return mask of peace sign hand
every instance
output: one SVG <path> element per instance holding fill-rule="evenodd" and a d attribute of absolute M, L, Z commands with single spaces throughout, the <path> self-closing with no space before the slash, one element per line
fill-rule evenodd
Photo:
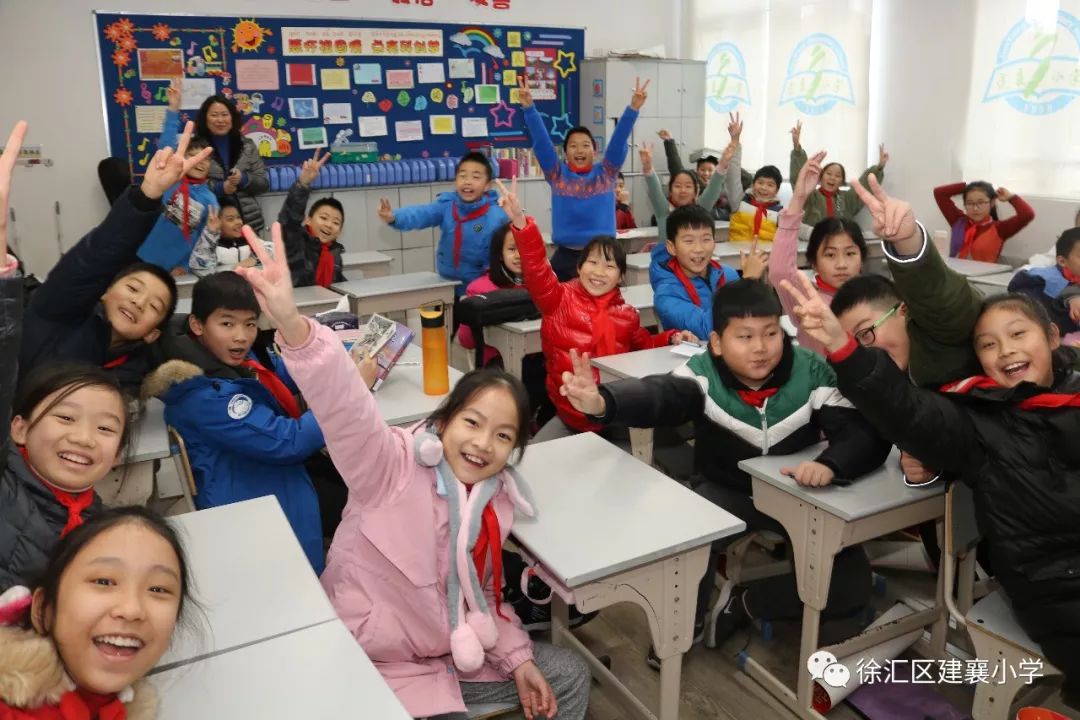
<path fill-rule="evenodd" d="M 733 113 L 729 113 L 729 119 L 728 130 L 732 143 L 740 143 L 741 133 L 743 129 L 743 123 L 741 120 L 740 113 L 737 112 Z"/>
<path fill-rule="evenodd" d="M 653 171 L 652 144 L 648 142 L 644 141 L 639 144 L 639 155 L 641 162 L 641 170 L 644 175 L 650 175 Z"/>
<path fill-rule="evenodd" d="M 261 308 L 276 326 L 287 344 L 296 348 L 306 341 L 310 330 L 307 322 L 299 312 L 295 303 L 291 275 L 288 267 L 280 223 L 272 224 L 273 256 L 267 252 L 261 240 L 247 224 L 243 226 L 242 232 L 252 251 L 263 267 L 238 267 L 233 270 L 251 284 Z"/>
<path fill-rule="evenodd" d="M 500 196 L 498 204 L 510 218 L 514 227 L 520 230 L 525 228 L 527 223 L 525 213 L 517 195 L 517 176 L 513 175 L 511 187 L 509 191 L 500 179 L 496 179 L 496 185 Z"/>
<path fill-rule="evenodd" d="M 749 253 L 745 251 L 740 250 L 740 264 L 743 278 L 757 280 L 762 278 L 767 270 L 769 257 L 768 253 L 763 251 L 758 248 L 758 237 L 755 235 Z"/>
<path fill-rule="evenodd" d="M 789 210 L 793 208 L 800 212 L 807 198 L 813 193 L 817 186 L 822 172 L 822 164 L 827 154 L 825 151 L 820 151 L 811 157 L 803 165 L 796 180 L 792 200 L 789 204 Z"/>
<path fill-rule="evenodd" d="M 0 158 L 0 271 L 7 265 L 7 227 L 9 216 L 9 207 L 11 184 L 14 166 L 17 159 L 28 128 L 27 121 L 18 121 L 13 129 L 4 147 L 4 151 Z"/>
<path fill-rule="evenodd" d="M 206 222 L 206 229 L 211 233 L 216 235 L 220 233 L 221 227 L 221 223 L 219 210 L 217 206 L 210 206 Z"/>
<path fill-rule="evenodd" d="M 635 77 L 635 85 L 630 104 L 631 108 L 637 111 L 643 106 L 647 98 L 647 88 L 651 80 L 646 80 L 643 86 L 641 83 L 639 77 Z"/>
<path fill-rule="evenodd" d="M 179 112 L 182 96 L 181 81 L 178 77 L 171 80 L 166 92 L 169 110 L 175 112 Z"/>
<path fill-rule="evenodd" d="M 782 280 L 780 284 L 796 303 L 793 312 L 801 329 L 826 347 L 829 352 L 834 352 L 844 347 L 848 342 L 848 335 L 805 273 L 799 272 L 795 276 L 802 288 L 797 288 L 788 280 Z"/>
<path fill-rule="evenodd" d="M 388 224 L 392 224 L 395 220 L 395 215 L 388 199 L 384 198 L 380 198 L 379 203 L 378 214 L 381 220 Z"/>
<path fill-rule="evenodd" d="M 142 192 L 149 199 L 160 199 L 167 190 L 181 179 L 194 166 L 210 157 L 213 151 L 213 147 L 208 147 L 191 157 L 185 157 L 194 129 L 194 122 L 188 121 L 180 138 L 175 151 L 168 147 L 158 150 L 147 166 L 141 187 Z"/>
<path fill-rule="evenodd" d="M 534 102 L 526 72 L 521 72 L 518 76 L 519 99 L 522 108 L 525 109 L 532 107 Z"/>
<path fill-rule="evenodd" d="M 886 150 L 884 143 L 879 143 L 879 158 L 878 167 L 882 170 L 886 165 L 890 158 L 890 154 Z"/>
<path fill-rule="evenodd" d="M 917 228 L 910 203 L 890 197 L 880 185 L 874 175 L 870 175 L 868 182 L 869 190 L 863 187 L 857 179 L 853 179 L 850 184 L 866 207 L 872 218 L 874 232 L 883 239 L 895 243 L 914 237 Z"/>
<path fill-rule="evenodd" d="M 321 170 L 329 160 L 331 156 L 329 152 L 320 159 L 321 149 L 316 149 L 314 156 L 310 159 L 304 161 L 299 178 L 300 184 L 306 187 L 310 186 L 318 176 Z"/>
<path fill-rule="evenodd" d="M 599 391 L 592 372 L 589 353 L 585 353 L 579 356 L 575 349 L 570 349 L 570 355 L 573 371 L 565 371 L 562 375 L 562 384 L 559 391 L 562 396 L 566 397 L 574 408 L 587 415 L 602 416 L 606 410 L 606 403 Z"/>
<path fill-rule="evenodd" d="M 792 135 L 793 148 L 797 150 L 801 148 L 801 134 L 802 124 L 801 120 L 798 120 L 795 126 L 790 131 L 791 137 Z"/>

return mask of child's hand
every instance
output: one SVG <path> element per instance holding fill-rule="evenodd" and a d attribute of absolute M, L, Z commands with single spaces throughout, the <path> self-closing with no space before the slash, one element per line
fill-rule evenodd
<path fill-rule="evenodd" d="M 181 82 L 180 78 L 175 78 L 170 81 L 169 86 L 166 91 L 169 111 L 179 112 L 182 97 Z"/>
<path fill-rule="evenodd" d="M 647 94 L 646 89 L 651 81 L 647 79 L 644 85 L 640 85 L 640 78 L 635 78 L 635 86 L 630 103 L 630 107 L 636 111 L 640 110 L 647 98 Z"/>
<path fill-rule="evenodd" d="M 796 151 L 801 148 L 801 142 L 800 144 L 802 124 L 800 119 L 798 120 L 795 126 L 789 131 L 792 137 L 793 147 Z"/>
<path fill-rule="evenodd" d="M 140 188 L 146 197 L 152 199 L 160 199 L 169 188 L 176 183 L 195 165 L 210 157 L 213 148 L 205 148 L 195 156 L 184 158 L 194 129 L 194 123 L 189 121 L 180 137 L 175 151 L 171 148 L 163 148 L 157 151 L 149 163 Z"/>
<path fill-rule="evenodd" d="M 937 474 L 929 470 L 916 458 L 905 452 L 901 452 L 900 462 L 902 471 L 910 484 L 922 484 L 933 480 Z"/>
<path fill-rule="evenodd" d="M 738 112 L 733 113 L 729 113 L 729 120 L 728 131 L 732 142 L 736 144 L 740 143 L 741 134 L 743 127 L 743 123 Z"/>
<path fill-rule="evenodd" d="M 513 672 L 513 676 L 521 704 L 526 720 L 534 720 L 534 717 L 555 718 L 558 709 L 556 697 L 554 692 L 534 661 L 529 660 L 517 667 Z"/>
<path fill-rule="evenodd" d="M 526 217 L 517 195 L 517 176 L 513 175 L 511 187 L 508 191 L 506 187 L 498 178 L 495 182 L 500 196 L 498 203 L 511 220 L 513 226 L 520 230 L 526 227 Z"/>
<path fill-rule="evenodd" d="M 388 199 L 384 198 L 380 198 L 378 211 L 378 215 L 386 224 L 392 224 L 395 220 L 395 215 Z"/>
<path fill-rule="evenodd" d="M 0 156 L 0 270 L 7 264 L 7 227 L 9 216 L 9 206 L 12 176 L 15 163 L 17 159 L 28 128 L 27 121 L 19 121 L 15 125 Z"/>
<path fill-rule="evenodd" d="M 685 343 L 700 345 L 700 339 L 693 333 L 687 330 L 683 330 L 673 334 L 670 338 L 669 344 L 674 345 Z"/>
<path fill-rule="evenodd" d="M 592 371 L 589 354 L 585 353 L 579 356 L 575 349 L 570 349 L 570 355 L 573 371 L 567 371 L 562 374 L 562 384 L 559 390 L 560 394 L 568 399 L 574 408 L 585 414 L 597 416 L 603 415 L 606 409 L 606 404 L 603 397 L 599 392 Z"/>
<path fill-rule="evenodd" d="M 209 232 L 215 234 L 220 234 L 221 226 L 220 214 L 218 208 L 214 206 L 210 206 L 206 222 L 206 227 Z"/>
<path fill-rule="evenodd" d="M 669 131 L 665 129 L 659 129 L 658 134 L 662 141 L 672 140 L 672 136 Z"/>
<path fill-rule="evenodd" d="M 720 162 L 716 169 L 716 173 L 726 173 L 729 166 L 739 147 L 738 141 L 731 140 L 725 148 L 720 159 Z"/>
<path fill-rule="evenodd" d="M 1010 201 L 1014 195 L 1014 194 L 1009 191 L 1005 188 L 999 186 L 996 191 L 996 195 L 997 199 L 1001 201 L 1006 202 Z"/>
<path fill-rule="evenodd" d="M 824 487 L 829 485 L 835 477 L 835 473 L 828 467 L 815 461 L 804 461 L 794 468 L 782 468 L 780 472 L 794 479 L 798 485 L 806 487 Z"/>
<path fill-rule="evenodd" d="M 183 277 L 188 274 L 187 269 L 182 266 L 177 266 L 170 271 L 170 275 L 174 278 L 179 278 Z"/>
<path fill-rule="evenodd" d="M 801 288 L 797 288 L 788 280 L 782 280 L 780 286 L 790 294 L 796 304 L 793 310 L 799 325 L 806 333 L 825 346 L 829 352 L 834 352 L 844 347 L 850 338 L 808 277 L 800 271 L 796 275 Z"/>
<path fill-rule="evenodd" d="M 526 72 L 521 72 L 518 76 L 519 99 L 522 108 L 526 109 L 533 106 L 534 102 Z"/>
<path fill-rule="evenodd" d="M 760 280 L 764 276 L 767 269 L 769 256 L 767 252 L 763 251 L 758 248 L 758 238 L 756 235 L 752 242 L 750 252 L 740 250 L 740 267 L 742 271 L 742 277 L 746 279 Z"/>
<path fill-rule="evenodd" d="M 330 152 L 320 158 L 321 149 L 316 149 L 314 156 L 310 159 L 304 161 L 299 178 L 300 184 L 306 187 L 310 186 L 318 176 L 321 170 L 331 158 Z"/>
<path fill-rule="evenodd" d="M 280 223 L 272 224 L 273 257 L 266 251 L 261 240 L 248 225 L 243 225 L 242 232 L 252 251 L 262 265 L 262 269 L 237 266 L 235 272 L 243 277 L 252 285 L 262 311 L 273 321 L 287 344 L 296 348 L 305 343 L 310 332 L 307 321 L 299 312 L 295 303 L 291 277 L 286 258 Z"/>
<path fill-rule="evenodd" d="M 1080 296 L 1077 296 L 1070 299 L 1068 303 L 1068 307 L 1070 318 L 1074 323 L 1080 324 Z"/>
<path fill-rule="evenodd" d="M 232 195 L 237 192 L 241 178 L 241 173 L 238 169 L 234 168 L 229 174 L 223 184 L 223 192 L 228 195 Z"/>
<path fill-rule="evenodd" d="M 827 154 L 824 150 L 810 157 L 801 169 L 795 183 L 792 200 L 789 204 L 789 209 L 802 210 L 806 200 L 815 191 L 822 172 L 822 163 Z"/>
<path fill-rule="evenodd" d="M 360 375 L 368 389 L 372 389 L 377 377 L 379 367 L 375 355 L 368 353 L 357 365 Z"/>
<path fill-rule="evenodd" d="M 653 173 L 652 144 L 646 141 L 642 141 L 639 145 L 639 154 L 642 170 L 643 175 L 649 175 Z"/>
<path fill-rule="evenodd" d="M 894 243 L 913 237 L 916 232 L 916 224 L 910 203 L 890 197 L 881 187 L 875 176 L 871 175 L 868 182 L 869 189 L 863 187 L 858 180 L 853 179 L 850 184 L 866 207 L 872 218 L 874 232 L 883 239 Z"/>
<path fill-rule="evenodd" d="M 890 154 L 886 151 L 884 143 L 879 143 L 879 158 L 878 167 L 882 169 L 886 166 L 890 158 Z"/>

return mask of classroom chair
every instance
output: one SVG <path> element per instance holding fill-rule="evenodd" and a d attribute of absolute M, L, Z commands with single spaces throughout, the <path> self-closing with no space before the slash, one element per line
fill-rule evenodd
<path fill-rule="evenodd" d="M 194 512 L 196 509 L 193 498 L 198 493 L 185 444 L 182 437 L 171 425 L 167 429 L 169 436 L 172 455 L 183 495 L 181 512 Z"/>
<path fill-rule="evenodd" d="M 466 707 L 466 713 L 469 720 L 486 720 L 510 714 L 520 710 L 520 703 L 482 703 Z"/>
<path fill-rule="evenodd" d="M 1042 657 L 1041 649 L 1022 629 L 1016 619 L 1009 600 L 1002 590 L 996 589 L 975 602 L 975 549 L 980 539 L 974 509 L 973 492 L 967 485 L 958 482 L 951 485 L 946 496 L 945 541 L 941 570 L 944 574 L 945 602 L 949 612 L 959 628 L 967 629 L 976 657 L 988 661 L 991 668 L 1004 662 L 1006 670 L 1004 682 L 976 683 L 972 714 L 974 720 L 1009 720 L 1011 707 L 1017 694 L 1026 684 L 1025 677 L 1009 677 L 1008 669 L 1017 668 L 1022 660 L 1038 659 L 1043 662 L 1041 677 L 1061 674 Z"/>
<path fill-rule="evenodd" d="M 727 604 L 734 588 L 738 585 L 791 572 L 791 565 L 789 559 L 757 565 L 748 568 L 743 566 L 747 552 L 755 543 L 773 552 L 784 541 L 781 535 L 772 531 L 764 530 L 749 533 L 731 543 L 726 550 L 724 572 L 716 571 L 716 585 L 720 593 L 707 618 L 706 646 L 711 648 L 715 646 L 715 628 L 719 615 Z"/>

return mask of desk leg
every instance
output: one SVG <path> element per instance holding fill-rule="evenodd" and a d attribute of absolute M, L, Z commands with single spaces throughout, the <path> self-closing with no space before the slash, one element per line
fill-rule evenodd
<path fill-rule="evenodd" d="M 634 456 L 648 465 L 652 465 L 654 452 L 654 430 L 651 428 L 629 428 L 631 451 Z"/>
<path fill-rule="evenodd" d="M 522 335 L 515 333 L 510 333 L 508 339 L 509 351 L 509 357 L 505 360 L 504 365 L 509 372 L 519 379 L 523 378 L 523 371 L 522 364 L 525 353 L 524 348 L 525 341 Z"/>
<path fill-rule="evenodd" d="M 95 488 L 101 497 L 104 504 L 108 506 L 135 505 L 145 506 L 153 493 L 154 483 L 153 460 L 149 460 L 118 467 L 109 473 Z"/>

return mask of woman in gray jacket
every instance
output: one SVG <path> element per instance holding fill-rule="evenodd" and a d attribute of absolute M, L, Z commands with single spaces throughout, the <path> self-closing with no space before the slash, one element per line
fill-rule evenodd
<path fill-rule="evenodd" d="M 244 222 L 249 225 L 259 234 L 266 225 L 256 196 L 269 190 L 268 172 L 254 142 L 241 134 L 242 118 L 232 101 L 219 93 L 206 99 L 201 106 L 196 119 L 196 132 L 209 140 L 214 149 L 208 179 L 209 186 L 218 198 L 234 197 Z"/>

